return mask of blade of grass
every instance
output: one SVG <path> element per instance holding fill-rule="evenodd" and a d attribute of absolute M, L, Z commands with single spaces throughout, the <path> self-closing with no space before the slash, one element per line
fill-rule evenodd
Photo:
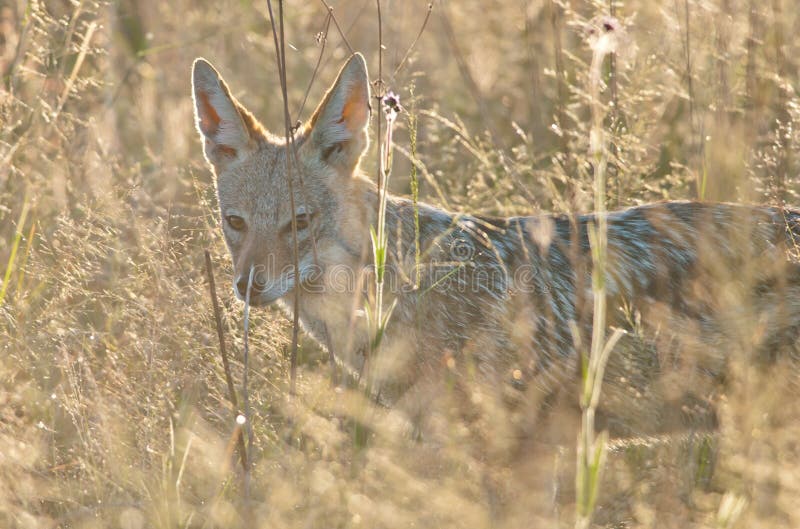
<path fill-rule="evenodd" d="M 11 250 L 4 274 L 2 286 L 0 286 L 0 305 L 4 302 L 16 259 L 19 246 L 23 236 L 23 228 L 26 222 L 30 206 L 29 198 L 26 196 L 24 200 L 22 209 L 17 223 L 13 243 L 12 241 Z"/>
<path fill-rule="evenodd" d="M 16 294 L 18 299 L 24 289 L 23 286 L 25 276 L 25 272 L 29 256 L 32 248 L 32 244 L 36 233 L 36 220 L 35 216 L 31 223 L 26 242 L 25 249 L 22 255 L 21 261 L 18 267 L 17 289 Z"/>

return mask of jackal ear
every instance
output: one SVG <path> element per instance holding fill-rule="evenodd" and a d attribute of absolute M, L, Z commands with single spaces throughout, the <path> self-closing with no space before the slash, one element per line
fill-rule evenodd
<path fill-rule="evenodd" d="M 255 142 L 259 134 L 263 134 L 263 130 L 255 119 L 231 94 L 228 86 L 211 64 L 204 59 L 198 58 L 193 62 L 192 83 L 196 126 L 204 142 L 204 153 L 206 158 L 218 171 L 255 146 Z"/>
<path fill-rule="evenodd" d="M 310 144 L 319 151 L 322 159 L 348 175 L 352 173 L 368 145 L 367 127 L 370 114 L 369 98 L 370 94 L 367 70 L 365 59 L 360 53 L 354 53 L 342 68 L 337 79 L 328 91 L 306 126 L 309 131 Z"/>

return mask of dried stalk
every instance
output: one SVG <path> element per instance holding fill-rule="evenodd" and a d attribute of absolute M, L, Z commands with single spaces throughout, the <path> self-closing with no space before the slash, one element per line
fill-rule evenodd
<path fill-rule="evenodd" d="M 239 416 L 239 409 L 238 402 L 224 338 L 224 331 L 222 323 L 221 313 L 216 292 L 213 268 L 210 252 L 206 249 L 205 256 L 206 270 L 209 282 L 209 289 L 213 307 L 219 344 L 220 356 L 221 354 L 228 390 L 229 398 L 234 410 L 234 420 Z M 238 438 L 238 449 L 243 470 L 247 471 L 247 453 L 245 447 L 243 436 L 241 434 L 241 428 L 237 425 L 235 434 Z"/>

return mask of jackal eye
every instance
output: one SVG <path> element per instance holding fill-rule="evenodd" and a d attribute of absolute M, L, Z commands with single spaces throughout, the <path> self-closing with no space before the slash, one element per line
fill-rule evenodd
<path fill-rule="evenodd" d="M 294 222 L 298 233 L 309 228 L 313 219 L 313 212 L 307 212 L 301 207 L 294 217 Z M 293 222 L 289 221 L 282 227 L 282 233 L 292 233 L 293 227 Z"/>
<path fill-rule="evenodd" d="M 309 213 L 301 212 L 296 215 L 295 218 L 296 226 L 298 231 L 306 229 L 310 226 L 311 220 L 311 216 Z"/>
<path fill-rule="evenodd" d="M 343 147 L 342 143 L 337 143 L 325 149 L 322 155 L 322 160 L 328 160 L 332 156 L 342 151 Z"/>
<path fill-rule="evenodd" d="M 229 215 L 225 217 L 225 219 L 230 227 L 235 231 L 242 231 L 246 228 L 246 224 L 243 218 L 235 215 Z"/>

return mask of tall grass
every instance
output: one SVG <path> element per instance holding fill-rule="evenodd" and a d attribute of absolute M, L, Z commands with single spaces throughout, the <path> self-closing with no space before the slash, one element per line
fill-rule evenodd
<path fill-rule="evenodd" d="M 388 195 L 388 188 L 391 174 L 394 124 L 400 109 L 399 102 L 394 93 L 390 92 L 379 99 L 383 111 L 386 117 L 386 131 L 382 143 L 378 142 L 382 147 L 379 159 L 379 170 L 382 184 L 379 194 L 377 222 L 377 227 L 370 226 L 370 234 L 373 252 L 373 261 L 375 278 L 374 303 L 368 303 L 365 307 L 368 319 L 371 339 L 371 352 L 377 352 L 396 303 L 396 298 L 386 310 L 384 306 L 384 285 L 388 251 L 388 236 L 386 225 L 386 218 Z"/>
<path fill-rule="evenodd" d="M 585 211 L 611 204 L 626 206 L 661 199 L 695 198 L 797 204 L 800 137 L 799 48 L 792 36 L 800 16 L 790 0 L 762 4 L 718 1 L 614 2 L 615 15 L 628 31 L 627 60 L 615 62 L 612 98 L 607 62 L 598 64 L 584 42 L 584 27 L 607 2 L 464 2 L 445 4 L 382 2 L 382 53 L 378 51 L 375 4 L 347 0 L 285 4 L 282 60 L 274 60 L 279 27 L 273 32 L 262 3 L 89 1 L 77 2 L 8 2 L 0 7 L 0 289 L 0 527 L 502 527 L 591 525 L 601 527 L 800 527 L 796 384 L 789 369 L 767 376 L 737 351 L 719 408 L 719 428 L 712 438 L 688 435 L 609 446 L 601 466 L 602 439 L 591 424 L 592 404 L 630 390 L 611 374 L 600 375 L 608 334 L 587 341 L 586 383 L 576 385 L 570 398 L 584 403 L 580 419 L 556 417 L 548 423 L 554 443 L 535 461 L 508 431 L 528 412 L 491 414 L 492 422 L 476 422 L 445 407 L 431 419 L 431 436 L 419 440 L 406 430 L 413 417 L 377 405 L 356 388 L 331 387 L 326 376 L 329 358 L 300 334 L 293 356 L 293 324 L 275 310 L 250 312 L 248 388 L 252 437 L 249 502 L 236 450 L 241 434 L 219 350 L 222 334 L 235 383 L 244 380 L 243 308 L 220 282 L 220 334 L 205 284 L 204 249 L 209 248 L 219 281 L 229 284 L 231 269 L 217 223 L 215 188 L 193 128 L 188 72 L 193 58 L 204 55 L 220 68 L 237 96 L 275 132 L 290 135 L 295 118 L 304 119 L 323 92 L 350 51 L 363 51 L 373 73 L 399 94 L 415 121 L 396 120 L 391 143 L 400 154 L 390 165 L 374 148 L 362 165 L 369 176 L 393 168 L 384 188 L 458 211 L 498 215 Z M 457 404 L 493 409 L 476 392 Z M 596 262 L 602 266 L 602 227 L 592 239 Z M 594 302 L 600 304 L 603 275 L 594 274 Z M 482 448 L 496 448 L 503 457 L 479 457 Z M 294 355 L 296 396 L 289 396 Z M 576 444 L 575 426 L 582 419 L 584 434 Z M 623 309 L 594 306 L 594 315 Z M 660 384 L 666 395 L 674 379 Z"/>
<path fill-rule="evenodd" d="M 606 364 L 613 349 L 624 331 L 618 329 L 607 339 L 606 315 L 607 311 L 606 289 L 607 259 L 606 175 L 609 147 L 604 128 L 605 113 L 600 98 L 600 87 L 603 64 L 607 57 L 612 58 L 623 38 L 624 29 L 615 18 L 601 16 L 593 21 L 588 30 L 592 53 L 589 78 L 589 92 L 591 109 L 590 154 L 593 160 L 594 178 L 594 209 L 597 215 L 597 224 L 587 227 L 592 256 L 592 284 L 593 306 L 592 334 L 589 354 L 582 357 L 581 370 L 583 384 L 580 404 L 582 412 L 581 425 L 577 446 L 576 498 L 577 510 L 576 528 L 589 528 L 602 483 L 601 479 L 606 457 L 607 432 L 603 432 L 598 438 L 595 431 L 595 416 L 599 402 Z M 578 335 L 577 327 L 573 332 Z"/>

